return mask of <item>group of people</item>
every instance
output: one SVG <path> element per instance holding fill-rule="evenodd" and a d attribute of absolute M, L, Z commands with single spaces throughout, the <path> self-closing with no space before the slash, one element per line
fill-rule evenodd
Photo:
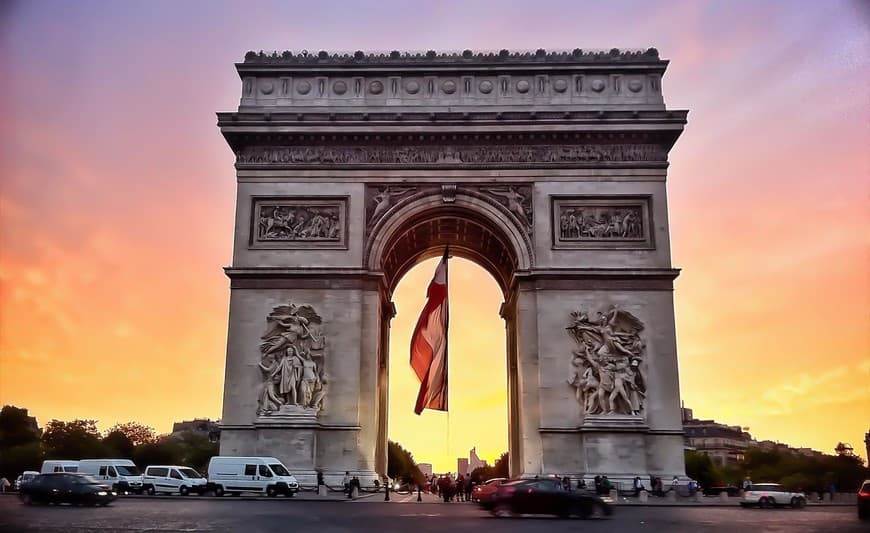
<path fill-rule="evenodd" d="M 665 496 L 668 492 L 672 491 L 676 492 L 678 490 L 679 480 L 677 476 L 674 476 L 667 491 L 665 489 L 663 481 L 659 476 L 649 476 L 650 482 L 650 491 L 653 495 L 660 496 Z M 637 496 L 643 491 L 647 490 L 639 476 L 635 476 L 633 483 L 634 495 Z M 698 488 L 697 484 L 694 480 L 690 480 L 688 487 L 690 494 L 694 494 Z"/>
<path fill-rule="evenodd" d="M 353 497 L 353 489 L 356 488 L 358 492 L 361 488 L 360 482 L 357 476 L 350 476 L 349 471 L 346 471 L 342 481 L 344 490 L 344 492 L 349 499 Z M 318 485 L 320 485 L 322 480 L 322 476 L 320 473 L 318 476 Z"/>
<path fill-rule="evenodd" d="M 459 501 L 459 502 L 466 501 L 468 502 L 473 501 L 472 496 L 474 486 L 478 484 L 469 476 L 460 475 L 454 479 L 450 473 L 439 477 L 434 475 L 429 480 L 429 491 L 442 498 L 444 502 Z"/>

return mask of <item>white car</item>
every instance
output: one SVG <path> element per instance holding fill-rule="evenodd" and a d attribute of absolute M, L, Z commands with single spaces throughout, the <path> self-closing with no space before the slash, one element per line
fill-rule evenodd
<path fill-rule="evenodd" d="M 291 497 L 299 490 L 299 485 L 297 480 L 277 458 L 271 457 L 250 457 L 216 456 L 210 459 L 208 470 L 208 487 L 214 492 L 215 496 L 222 496 L 227 492 L 234 495 L 244 492 L 253 492 L 264 493 L 271 498 L 281 494 Z"/>
<path fill-rule="evenodd" d="M 197 472 L 189 467 L 174 465 L 153 465 L 147 467 L 144 474 L 143 485 L 147 494 L 152 495 L 162 492 L 171 493 L 178 493 L 185 497 L 192 492 L 200 494 L 206 491 L 207 480 Z"/>
<path fill-rule="evenodd" d="M 25 471 L 16 478 L 13 484 L 13 489 L 17 491 L 20 489 L 21 485 L 25 483 L 30 481 L 41 473 L 37 471 Z"/>
<path fill-rule="evenodd" d="M 803 508 L 806 504 L 806 496 L 802 493 L 788 491 L 779 484 L 771 483 L 763 483 L 759 484 L 752 484 L 750 488 L 745 491 L 743 499 L 739 504 L 744 507 L 757 506 L 764 508 L 773 508 L 779 506 L 790 506 L 794 508 Z"/>

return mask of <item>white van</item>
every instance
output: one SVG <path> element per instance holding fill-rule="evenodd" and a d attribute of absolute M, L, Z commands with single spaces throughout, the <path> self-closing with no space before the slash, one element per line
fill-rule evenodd
<path fill-rule="evenodd" d="M 270 497 L 282 494 L 292 497 L 299 489 L 299 485 L 296 479 L 278 459 L 271 457 L 244 457 L 216 456 L 211 458 L 208 469 L 208 481 L 209 489 L 214 491 L 215 496 L 222 496 L 227 492 L 236 495 L 242 492 L 255 492 L 264 493 Z"/>
<path fill-rule="evenodd" d="M 143 477 L 134 463 L 128 459 L 84 459 L 79 461 L 79 472 L 91 475 L 111 486 L 114 492 L 122 493 L 131 491 L 141 495 L 143 488 Z"/>
<path fill-rule="evenodd" d="M 73 473 L 78 471 L 79 461 L 63 460 L 45 460 L 42 464 L 40 472 L 42 474 L 49 473 L 62 472 Z"/>
<path fill-rule="evenodd" d="M 192 492 L 199 494 L 205 492 L 207 485 L 207 480 L 192 468 L 175 465 L 151 465 L 146 468 L 143 478 L 143 488 L 150 496 L 161 492 L 172 493 L 177 492 L 184 496 Z"/>

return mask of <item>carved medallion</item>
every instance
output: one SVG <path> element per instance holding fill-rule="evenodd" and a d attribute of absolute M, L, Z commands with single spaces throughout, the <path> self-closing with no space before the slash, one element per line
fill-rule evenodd
<path fill-rule="evenodd" d="M 648 197 L 611 197 L 589 196 L 587 197 L 553 197 L 552 213 L 553 243 L 555 248 L 627 248 L 648 249 L 653 247 L 650 226 Z"/>
<path fill-rule="evenodd" d="M 254 199 L 252 210 L 251 247 L 268 248 L 346 248 L 347 201 L 345 197 L 337 198 L 319 197 L 278 198 L 260 197 Z"/>
<path fill-rule="evenodd" d="M 571 313 L 571 324 L 566 329 L 578 346 L 573 352 L 568 383 L 575 388 L 575 395 L 584 415 L 619 415 L 642 416 L 647 389 L 644 364 L 645 356 L 645 345 L 638 334 L 645 328 L 640 320 L 630 313 L 613 306 L 605 313 L 598 312 L 594 320 L 590 319 L 587 313 L 579 310 Z"/>
<path fill-rule="evenodd" d="M 292 413 L 315 415 L 323 408 L 327 389 L 327 381 L 324 373 L 325 339 L 319 328 L 322 320 L 311 305 L 296 305 L 292 303 L 275 307 L 266 319 L 267 329 L 261 338 L 259 370 L 262 374 L 262 384 L 259 392 L 257 413 L 260 417 L 283 416 Z"/>

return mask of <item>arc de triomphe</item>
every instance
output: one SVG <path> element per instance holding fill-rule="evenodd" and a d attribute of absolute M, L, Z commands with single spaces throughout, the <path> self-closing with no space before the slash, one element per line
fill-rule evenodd
<path fill-rule="evenodd" d="M 475 261 L 493 275 L 505 295 L 501 313 L 506 325 L 510 467 L 512 475 L 558 474 L 589 478 L 599 473 L 617 481 L 639 475 L 684 476 L 672 283 L 678 274 L 670 259 L 666 181 L 669 151 L 683 130 L 688 112 L 666 109 L 660 84 L 667 64 L 653 48 L 645 51 L 500 53 L 414 54 L 248 53 L 236 67 L 243 85 L 239 111 L 218 114 L 219 128 L 236 156 L 237 200 L 233 265 L 226 268 L 231 292 L 220 454 L 277 456 L 305 483 L 312 483 L 317 469 L 332 483 L 349 470 L 367 483 L 386 470 L 388 373 L 391 296 L 400 278 L 420 260 L 440 254 L 448 243 L 452 254 Z"/>

